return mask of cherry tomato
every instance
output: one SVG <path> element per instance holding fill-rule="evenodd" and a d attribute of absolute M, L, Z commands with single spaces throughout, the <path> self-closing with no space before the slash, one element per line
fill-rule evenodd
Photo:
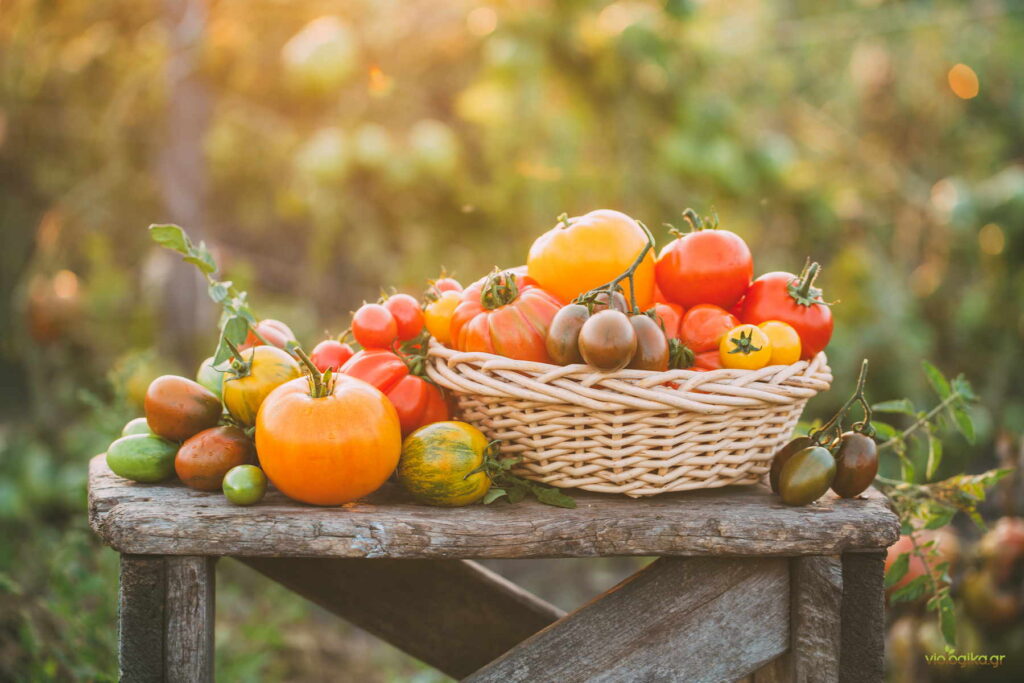
<path fill-rule="evenodd" d="M 231 468 L 223 478 L 222 489 L 229 502 L 241 506 L 248 506 L 260 501 L 264 497 L 267 487 L 267 478 L 261 469 L 254 465 L 244 464 Z"/>
<path fill-rule="evenodd" d="M 746 369 L 753 370 L 765 367 L 769 364 L 772 354 L 771 342 L 767 334 L 757 326 L 745 324 L 735 327 L 721 338 L 719 350 L 723 367 L 734 369 Z"/>
<path fill-rule="evenodd" d="M 773 492 L 778 492 L 778 484 L 779 478 L 782 468 L 789 459 L 798 452 L 807 448 L 815 445 L 813 440 L 807 436 L 800 436 L 793 439 L 778 451 L 774 454 L 770 469 L 769 478 L 770 487 Z"/>
<path fill-rule="evenodd" d="M 800 359 L 801 351 L 801 343 L 799 335 L 793 327 L 784 322 L 772 320 L 763 322 L 758 325 L 768 337 L 771 343 L 771 358 L 768 365 L 786 365 L 794 363 Z"/>
<path fill-rule="evenodd" d="M 428 292 L 433 294 L 438 297 L 448 291 L 459 292 L 463 291 L 463 286 L 455 279 L 447 276 L 443 276 L 428 282 Z"/>
<path fill-rule="evenodd" d="M 751 252 L 742 238 L 730 231 L 718 229 L 704 229 L 698 220 L 698 229 L 682 236 L 665 246 L 659 254 L 656 264 L 656 274 L 657 284 L 669 300 L 688 308 L 702 303 L 718 305 L 728 310 L 743 296 L 753 275 L 753 262 Z"/>
<path fill-rule="evenodd" d="M 379 304 L 365 304 L 358 309 L 352 319 L 352 332 L 357 342 L 365 348 L 387 349 L 392 347 L 398 337 L 398 325 L 396 319 L 388 309 Z"/>
<path fill-rule="evenodd" d="M 694 357 L 693 369 L 697 371 L 706 371 L 723 369 L 719 349 L 714 349 L 716 350 L 697 353 Z"/>
<path fill-rule="evenodd" d="M 349 344 L 340 342 L 334 339 L 327 339 L 317 344 L 309 355 L 314 365 L 322 372 L 328 370 L 337 371 L 354 355 L 354 351 Z"/>
<path fill-rule="evenodd" d="M 779 494 L 785 504 L 797 506 L 806 505 L 817 500 L 827 492 L 833 481 L 836 471 L 836 461 L 828 450 L 822 447 L 808 447 L 794 454 L 781 469 L 778 482 Z"/>
<path fill-rule="evenodd" d="M 383 305 L 392 315 L 396 322 L 398 340 L 406 341 L 417 337 L 422 331 L 424 324 L 424 316 L 418 301 L 413 297 L 407 294 L 396 294 L 389 297 L 384 301 Z"/>
<path fill-rule="evenodd" d="M 637 350 L 637 337 L 636 332 L 629 319 L 624 313 L 611 309 L 598 312 L 588 318 L 580 330 L 579 341 L 579 348 L 582 356 L 587 363 L 598 369 L 606 371 L 615 371 L 627 366 Z"/>
<path fill-rule="evenodd" d="M 668 370 L 670 354 L 668 340 L 659 323 L 646 314 L 630 315 L 630 322 L 636 332 L 637 345 L 636 350 L 628 365 L 629 368 L 663 372 Z"/>
<path fill-rule="evenodd" d="M 391 351 L 382 349 L 368 349 L 356 353 L 341 369 L 341 373 L 360 379 L 374 386 L 386 395 L 396 410 L 400 423 L 403 436 L 426 424 L 450 419 L 449 406 L 438 388 L 420 377 L 410 374 L 409 368 L 400 356 Z"/>
<path fill-rule="evenodd" d="M 680 334 L 681 321 L 683 316 L 683 310 L 678 304 L 663 303 L 659 302 L 654 304 L 654 313 L 664 332 L 665 336 L 669 339 L 678 339 Z"/>
<path fill-rule="evenodd" d="M 426 326 L 431 335 L 439 342 L 446 345 L 450 345 L 451 339 L 450 330 L 452 317 L 456 308 L 461 301 L 461 293 L 455 290 L 443 291 L 436 300 L 429 303 L 424 311 L 424 318 Z"/>
<path fill-rule="evenodd" d="M 722 337 L 731 329 L 739 325 L 739 320 L 722 308 L 708 304 L 700 304 L 688 310 L 682 318 L 680 325 L 679 338 L 696 354 L 713 351 L 717 353 Z"/>
<path fill-rule="evenodd" d="M 284 349 L 288 341 L 295 341 L 296 337 L 290 328 L 284 323 L 280 321 L 271 319 L 265 319 L 258 322 L 255 326 L 255 330 L 273 346 Z M 264 345 L 251 329 L 242 345 L 239 346 L 239 350 L 245 350 L 257 346 Z"/>
<path fill-rule="evenodd" d="M 833 450 L 837 464 L 836 474 L 832 484 L 832 490 L 845 499 L 856 497 L 869 487 L 877 475 L 878 465 L 877 447 L 873 439 L 861 433 L 848 431 L 841 436 Z"/>
<path fill-rule="evenodd" d="M 581 304 L 571 304 L 559 310 L 552 320 L 546 340 L 546 347 L 553 364 L 564 365 L 582 363 L 583 359 L 579 349 L 579 337 L 581 329 L 590 315 L 586 306 Z"/>
<path fill-rule="evenodd" d="M 607 291 L 601 291 L 595 298 L 593 308 L 593 312 L 609 309 L 617 310 L 625 313 L 629 313 L 629 305 L 623 293 L 618 291 L 612 293 L 610 297 Z"/>
<path fill-rule="evenodd" d="M 812 286 L 819 269 L 818 264 L 813 263 L 799 276 L 784 272 L 773 272 L 758 277 L 751 285 L 745 297 L 741 319 L 745 323 L 759 324 L 766 321 L 775 320 L 787 323 L 795 329 L 802 343 L 801 359 L 812 359 L 827 346 L 833 332 L 833 322 L 830 307 L 823 302 L 820 290 Z"/>

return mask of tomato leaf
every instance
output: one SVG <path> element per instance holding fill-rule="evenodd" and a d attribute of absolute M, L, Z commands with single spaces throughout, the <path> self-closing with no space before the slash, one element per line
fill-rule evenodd
<path fill-rule="evenodd" d="M 885 573 L 884 586 L 889 588 L 897 584 L 906 574 L 909 568 L 910 554 L 908 551 L 900 554 Z"/>
<path fill-rule="evenodd" d="M 483 504 L 489 504 L 507 495 L 507 491 L 501 488 L 491 487 L 483 498 Z"/>
<path fill-rule="evenodd" d="M 896 429 L 893 426 L 883 422 L 872 419 L 871 425 L 875 430 L 875 434 L 878 439 L 882 441 L 887 441 L 893 438 L 897 433 Z"/>
<path fill-rule="evenodd" d="M 933 478 L 942 460 L 942 442 L 935 435 L 931 429 L 927 429 L 928 455 L 926 469 L 926 478 L 930 480 Z"/>
<path fill-rule="evenodd" d="M 957 510 L 951 507 L 936 507 L 928 512 L 925 518 L 926 519 L 925 528 L 932 530 L 945 526 L 950 523 Z"/>
<path fill-rule="evenodd" d="M 229 294 L 229 289 L 231 282 L 224 281 L 226 282 L 213 282 L 209 285 L 208 292 L 210 297 L 214 302 L 219 304 L 224 302 L 227 298 Z"/>
<path fill-rule="evenodd" d="M 170 224 L 159 225 L 155 224 L 149 227 L 150 235 L 154 242 L 164 247 L 168 248 L 185 255 L 188 255 L 192 246 L 190 241 L 182 228 L 176 225 Z"/>
<path fill-rule="evenodd" d="M 217 268 L 216 262 L 204 242 L 200 242 L 199 246 L 190 248 L 187 255 L 183 260 L 189 263 L 196 265 L 203 273 L 208 275 L 216 272 Z"/>
<path fill-rule="evenodd" d="M 905 398 L 885 401 L 875 404 L 871 407 L 872 411 L 891 413 L 900 413 L 910 415 L 916 415 L 916 410 L 911 401 Z"/>
<path fill-rule="evenodd" d="M 910 602 L 918 599 L 924 594 L 928 587 L 928 579 L 927 575 L 922 575 L 915 578 L 906 585 L 892 593 L 890 600 L 891 603 L 905 602 Z"/>
<path fill-rule="evenodd" d="M 533 493 L 539 502 L 549 505 L 563 508 L 572 509 L 576 508 L 576 503 L 572 498 L 555 488 L 551 487 L 534 484 L 531 488 Z"/>
<path fill-rule="evenodd" d="M 947 593 L 940 598 L 938 605 L 940 628 L 947 645 L 952 648 L 956 646 L 957 619 L 954 604 L 950 595 Z"/>
<path fill-rule="evenodd" d="M 929 382 L 940 398 L 944 400 L 950 396 L 952 392 L 949 382 L 938 368 L 926 360 L 922 360 L 922 365 Z"/>
<path fill-rule="evenodd" d="M 950 406 L 950 411 L 958 429 L 968 442 L 973 444 L 975 440 L 975 430 L 973 421 L 969 413 L 965 407 L 955 403 Z"/>

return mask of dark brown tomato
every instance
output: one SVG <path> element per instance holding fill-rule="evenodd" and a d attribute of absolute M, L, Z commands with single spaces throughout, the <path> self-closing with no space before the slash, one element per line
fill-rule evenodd
<path fill-rule="evenodd" d="M 610 299 L 607 291 L 601 291 L 595 298 L 595 302 L 593 308 L 594 312 L 610 309 L 619 311 L 625 313 L 629 312 L 629 305 L 625 297 L 622 292 L 617 291 L 612 294 Z"/>
<path fill-rule="evenodd" d="M 153 380 L 147 390 L 144 402 L 146 420 L 152 432 L 166 439 L 180 442 L 205 429 L 216 426 L 222 412 L 222 405 L 220 399 L 207 389 L 196 382 L 183 377 L 168 375 L 164 375 Z"/>
<path fill-rule="evenodd" d="M 779 494 L 785 504 L 796 506 L 806 505 L 817 500 L 829 490 L 835 475 L 836 467 L 835 460 L 831 453 L 823 447 L 816 446 L 803 449 L 793 455 L 782 468 L 779 478 Z"/>
<path fill-rule="evenodd" d="M 629 320 L 636 334 L 637 342 L 637 348 L 628 366 L 629 368 L 654 371 L 667 371 L 669 364 L 669 346 L 667 337 L 659 324 L 648 315 L 632 315 Z"/>
<path fill-rule="evenodd" d="M 877 447 L 873 439 L 860 433 L 849 431 L 841 436 L 834 451 L 837 464 L 835 478 L 832 484 L 833 491 L 844 498 L 856 497 L 869 487 L 877 474 L 878 466 Z"/>
<path fill-rule="evenodd" d="M 179 449 L 174 461 L 175 471 L 183 483 L 192 488 L 205 491 L 214 491 L 221 489 L 223 478 L 227 472 L 238 465 L 251 464 L 256 461 L 256 453 L 254 444 L 241 429 L 235 426 L 220 426 L 201 431 L 185 441 Z"/>
<path fill-rule="evenodd" d="M 606 371 L 614 371 L 623 368 L 630 362 L 637 348 L 637 335 L 628 317 L 623 312 L 607 309 L 594 314 L 584 323 L 579 336 L 579 348 L 584 360 L 593 367 Z"/>
<path fill-rule="evenodd" d="M 787 460 L 796 453 L 806 448 L 813 446 L 814 442 L 807 436 L 796 437 L 776 452 L 773 458 L 769 475 L 770 486 L 773 492 L 778 493 L 778 485 L 779 475 Z"/>
<path fill-rule="evenodd" d="M 578 344 L 581 329 L 590 315 L 587 307 L 581 304 L 570 304 L 560 309 L 553 318 L 548 330 L 546 341 L 546 349 L 553 362 L 559 365 L 566 365 L 584 362 Z"/>

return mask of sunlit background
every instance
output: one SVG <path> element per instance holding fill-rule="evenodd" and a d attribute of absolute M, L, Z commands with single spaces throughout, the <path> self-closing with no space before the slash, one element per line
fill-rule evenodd
<path fill-rule="evenodd" d="M 115 671 L 116 555 L 93 541 L 83 512 L 85 465 L 135 413 L 148 379 L 173 370 L 189 374 L 215 344 L 215 313 L 190 268 L 150 246 L 145 226 L 174 221 L 213 246 L 230 279 L 249 291 L 258 314 L 285 319 L 308 345 L 347 326 L 349 312 L 387 286 L 417 294 L 444 267 L 469 282 L 493 267 L 521 265 L 530 242 L 562 213 L 617 208 L 645 221 L 663 241 L 685 207 L 711 212 L 750 243 L 757 271 L 799 270 L 808 256 L 825 264 L 819 283 L 836 306 L 837 331 L 829 351 L 837 389 L 810 404 L 810 417 L 824 415 L 844 398 L 861 357 L 872 359 L 871 397 L 926 396 L 920 358 L 971 378 L 981 395 L 979 444 L 948 447 L 943 472 L 955 472 L 973 452 L 979 469 L 1011 450 L 1024 427 L 1024 53 L 1024 7 L 1012 0 L 667 0 L 514 0 L 487 2 L 420 0 L 167 0 L 0 1 L 0 385 L 0 678 L 111 678 Z M 218 588 L 218 671 L 224 680 L 440 680 L 437 674 L 226 561 Z M 608 585 L 634 564 L 580 562 L 547 566 L 498 565 L 569 609 Z"/>

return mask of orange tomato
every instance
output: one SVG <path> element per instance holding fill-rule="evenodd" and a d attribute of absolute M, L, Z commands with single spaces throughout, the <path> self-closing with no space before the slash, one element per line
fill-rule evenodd
<path fill-rule="evenodd" d="M 580 294 L 610 281 L 628 268 L 648 242 L 646 234 L 635 220 L 623 213 L 611 210 L 596 210 L 583 216 L 565 219 L 534 242 L 528 256 L 528 273 L 543 289 L 568 302 Z M 655 260 L 652 248 L 646 255 L 634 276 L 637 304 L 643 311 L 648 308 L 653 298 L 655 277 Z M 629 298 L 629 282 L 624 280 L 625 295 Z"/>
<path fill-rule="evenodd" d="M 679 338 L 680 327 L 683 314 L 683 308 L 676 304 L 656 302 L 653 307 L 658 321 L 662 327 L 665 335 L 667 339 Z"/>
<path fill-rule="evenodd" d="M 445 345 L 451 344 L 450 328 L 451 320 L 455 310 L 461 301 L 461 291 L 447 290 L 441 293 L 437 299 L 428 304 L 424 312 L 425 325 L 432 336 L 439 342 Z"/>
<path fill-rule="evenodd" d="M 364 381 L 343 375 L 334 375 L 331 393 L 321 398 L 313 398 L 307 378 L 299 378 L 280 385 L 263 402 L 256 421 L 255 441 L 260 463 L 271 482 L 284 494 L 298 501 L 316 505 L 338 505 L 355 500 L 373 492 L 385 482 L 397 465 L 401 451 L 401 434 L 398 415 L 385 394 Z"/>
<path fill-rule="evenodd" d="M 794 363 L 800 360 L 802 349 L 800 337 L 794 328 L 787 323 L 775 320 L 761 322 L 758 327 L 764 331 L 771 343 L 771 356 L 770 365 L 786 365 Z"/>

